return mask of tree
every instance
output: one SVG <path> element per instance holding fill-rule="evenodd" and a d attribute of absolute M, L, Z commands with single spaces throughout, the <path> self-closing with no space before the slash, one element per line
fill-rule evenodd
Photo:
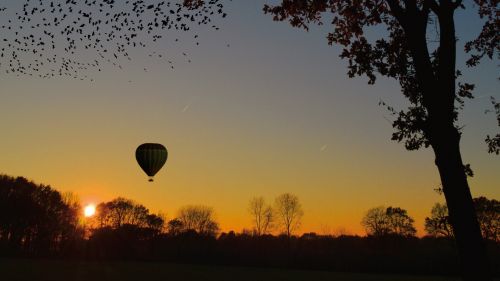
<path fill-rule="evenodd" d="M 406 210 L 398 207 L 389 207 L 386 209 L 386 213 L 388 220 L 391 232 L 391 234 L 408 237 L 415 236 L 416 232 L 414 225 L 414 219 L 408 215 Z"/>
<path fill-rule="evenodd" d="M 253 219 L 254 229 L 254 233 L 258 236 L 266 234 L 271 230 L 274 219 L 273 215 L 273 211 L 271 206 L 267 206 L 265 201 L 263 197 L 256 197 L 250 200 L 248 209 Z"/>
<path fill-rule="evenodd" d="M 159 234 L 163 228 L 165 221 L 161 215 L 151 214 L 146 207 L 131 200 L 120 197 L 108 202 L 99 203 L 96 209 L 96 217 L 97 223 L 100 228 L 109 227 L 114 229 L 118 229 L 125 225 L 129 225 L 141 228 L 148 228 Z"/>
<path fill-rule="evenodd" d="M 302 218 L 304 213 L 302 209 L 301 205 L 297 196 L 289 193 L 285 193 L 278 196 L 275 200 L 275 205 L 276 219 L 279 224 L 282 228 L 283 233 L 287 235 L 287 237 L 291 237 L 293 232 L 299 228 L 302 221 Z"/>
<path fill-rule="evenodd" d="M 178 235 L 181 233 L 182 233 L 184 227 L 182 222 L 178 219 L 176 218 L 169 221 L 167 226 L 168 230 L 168 233 L 172 235 Z"/>
<path fill-rule="evenodd" d="M 81 216 L 82 208 L 81 203 L 79 197 L 74 193 L 70 192 L 66 192 L 61 195 L 63 203 L 67 206 L 67 211 L 61 214 L 62 224 L 61 243 L 70 243 L 82 239 L 85 235 L 85 229 L 82 223 Z"/>
<path fill-rule="evenodd" d="M 499 133 L 492 137 L 489 135 L 487 135 L 486 140 L 485 140 L 488 146 L 488 152 L 490 153 L 494 153 L 499 156 L 500 152 L 500 133 Z M 491 97 L 491 102 L 493 106 L 497 121 L 498 126 L 500 127 L 500 102 L 497 102 L 495 98 Z"/>
<path fill-rule="evenodd" d="M 343 47 L 340 57 L 348 60 L 348 77 L 367 75 L 369 84 L 375 83 L 378 75 L 395 79 L 399 82 L 403 95 L 410 101 L 410 106 L 405 110 L 397 111 L 388 105 L 395 118 L 393 125 L 395 130 L 391 139 L 404 143 L 407 150 L 416 150 L 422 147 L 432 147 L 449 211 L 450 219 L 461 261 L 462 277 L 466 280 L 491 280 L 488 260 L 474 208 L 460 149 L 461 128 L 457 124 L 459 112 L 467 98 L 472 98 L 473 84 L 459 82 L 457 88 L 457 79 L 462 73 L 456 69 L 456 47 L 457 37 L 454 24 L 454 15 L 456 10 L 465 7 L 461 0 L 370 0 L 362 1 L 340 0 L 282 0 L 276 5 L 265 5 L 264 12 L 273 15 L 275 21 L 288 20 L 292 26 L 307 29 L 313 24 L 322 24 L 325 18 L 331 22 L 333 30 L 327 36 L 329 44 L 337 44 Z M 481 20 L 484 24 L 482 30 L 475 39 L 465 44 L 465 51 L 471 54 L 467 62 L 468 66 L 477 66 L 484 57 L 491 59 L 500 51 L 499 37 L 500 29 L 498 10 L 498 1 L 474 0 Z M 388 32 L 375 40 L 369 40 L 365 33 L 368 27 L 379 26 Z M 429 44 L 429 25 L 435 25 L 437 32 L 430 35 L 438 38 L 438 44 Z M 499 142 L 489 141 L 490 151 L 496 146 Z"/>
<path fill-rule="evenodd" d="M 389 233 L 388 224 L 386 217 L 385 208 L 383 207 L 376 207 L 378 208 L 373 208 L 367 211 L 367 212 L 363 218 L 361 223 L 365 230 L 368 235 L 380 236 L 385 235 Z"/>
<path fill-rule="evenodd" d="M 134 209 L 134 205 L 133 201 L 123 198 L 119 197 L 109 202 L 101 203 L 97 206 L 97 217 L 100 223 L 101 227 L 108 226 L 115 228 L 119 228 L 120 227 L 127 222 L 132 215 Z"/>
<path fill-rule="evenodd" d="M 37 255 L 44 255 L 58 251 L 67 241 L 77 237 L 78 233 L 76 230 L 78 226 L 78 212 L 75 212 L 74 205 L 76 202 L 68 200 L 64 200 L 62 195 L 51 187 L 46 185 L 36 184 L 21 177 L 16 178 L 0 175 L 0 248 L 13 252 L 27 253 Z"/>
<path fill-rule="evenodd" d="M 176 222 L 175 223 L 176 226 L 182 226 L 182 233 L 189 230 L 193 230 L 200 234 L 205 235 L 210 235 L 212 236 L 217 234 L 219 230 L 218 223 L 215 221 L 213 208 L 209 207 L 200 205 L 196 206 L 185 206 L 179 210 L 177 219 L 180 224 Z M 174 220 L 170 222 L 174 225 Z"/>
<path fill-rule="evenodd" d="M 166 215 L 162 213 L 157 213 L 159 214 L 148 214 L 145 219 L 146 225 L 146 227 L 153 230 L 157 233 L 163 233 L 166 227 L 165 223 L 166 221 Z"/>
<path fill-rule="evenodd" d="M 149 211 L 145 206 L 139 204 L 135 204 L 132 208 L 130 216 L 128 223 L 142 227 L 146 227 L 149 223 L 154 221 L 156 219 L 156 215 L 151 215 L 155 217 L 148 217 L 150 216 Z"/>
<path fill-rule="evenodd" d="M 477 213 L 478 221 L 484 238 L 497 242 L 500 241 L 500 202 L 494 199 L 490 199 L 483 197 L 473 198 L 475 208 Z M 431 211 L 431 218 L 427 217 L 425 220 L 425 228 L 429 235 L 438 236 L 453 237 L 453 233 L 449 219 L 447 205 L 436 203 Z"/>
<path fill-rule="evenodd" d="M 432 236 L 437 237 L 441 236 L 444 237 L 453 237 L 453 233 L 452 228 L 449 222 L 449 218 L 448 211 L 446 204 L 436 203 L 432 208 L 431 212 L 431 216 L 425 218 L 425 229 L 428 234 Z"/>
<path fill-rule="evenodd" d="M 483 197 L 474 198 L 474 202 L 482 232 L 484 238 L 497 242 L 500 242 L 500 201 L 494 199 L 490 199 Z"/>
<path fill-rule="evenodd" d="M 406 210 L 398 207 L 379 207 L 368 210 L 363 218 L 361 223 L 365 228 L 366 234 L 375 236 L 394 235 L 408 237 L 414 236 L 416 234 L 416 230 L 414 226 L 414 219 L 408 215 Z"/>

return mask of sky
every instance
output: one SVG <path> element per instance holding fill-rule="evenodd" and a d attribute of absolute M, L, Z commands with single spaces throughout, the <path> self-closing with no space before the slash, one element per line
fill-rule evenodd
<path fill-rule="evenodd" d="M 390 141 L 392 131 L 389 113 L 377 103 L 382 100 L 398 108 L 406 105 L 394 80 L 379 79 L 374 86 L 368 85 L 366 78 L 349 79 L 346 74 L 346 62 L 338 59 L 339 47 L 328 46 L 325 38 L 328 26 L 316 27 L 307 32 L 274 21 L 261 11 L 265 0 L 226 2 L 228 17 L 217 22 L 221 30 L 197 29 L 200 45 L 195 45 L 191 34 L 168 34 L 165 41 L 149 48 L 132 50 L 134 61 L 124 63 L 123 69 L 105 67 L 102 72 L 93 71 L 94 81 L 65 78 L 41 79 L 0 73 L 0 173 L 26 177 L 36 182 L 50 185 L 63 192 L 75 192 L 84 204 L 102 202 L 121 196 L 142 203 L 154 212 L 161 211 L 172 219 L 181 206 L 195 204 L 212 206 L 223 231 L 252 228 L 247 204 L 253 196 L 263 196 L 270 204 L 278 194 L 288 192 L 298 195 L 304 210 L 303 224 L 299 232 L 331 233 L 340 231 L 355 234 L 364 234 L 360 220 L 369 208 L 380 206 L 404 207 L 414 219 L 419 234 L 423 235 L 423 223 L 434 203 L 445 200 L 433 190 L 440 184 L 431 149 L 409 152 L 400 144 Z M 470 181 L 472 195 L 500 199 L 500 164 L 498 156 L 488 154 L 483 138 L 498 131 L 494 116 L 483 112 L 490 108 L 489 95 L 500 99 L 497 61 L 487 62 L 475 69 L 464 69 L 464 54 L 459 52 L 458 63 L 468 81 L 476 84 L 476 98 L 467 104 L 459 123 L 465 126 L 461 145 L 464 162 L 470 163 L 475 175 Z M 170 150 L 167 164 L 157 175 L 154 183 L 149 183 L 135 160 L 135 148 L 143 142 L 163 143 Z M 456 17 L 459 48 L 479 30 L 480 22 L 469 12 L 460 11 Z M 148 57 L 152 50 L 166 54 L 166 59 Z M 177 37 L 184 39 L 177 43 L 167 39 Z M 175 70 L 166 62 L 167 58 L 174 62 Z M 15 6 L 14 1 L 6 1 L 7 5 Z"/>

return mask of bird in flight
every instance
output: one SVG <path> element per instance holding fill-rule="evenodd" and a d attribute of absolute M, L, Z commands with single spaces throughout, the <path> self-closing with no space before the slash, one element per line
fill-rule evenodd
<path fill-rule="evenodd" d="M 35 76 L 41 78 L 50 78 L 60 76 L 93 81 L 93 70 L 102 71 L 105 64 L 122 69 L 122 60 L 131 61 L 130 49 L 135 48 L 149 49 L 162 40 L 168 39 L 177 32 L 194 32 L 195 27 L 205 25 L 216 30 L 220 29 L 211 22 L 217 17 L 226 17 L 221 0 L 199 1 L 132 0 L 117 1 L 113 0 L 85 0 L 81 1 L 71 0 L 23 0 L 5 7 L 0 6 L 0 73 Z M 191 38 L 199 45 L 199 34 L 194 34 Z M 164 58 L 164 54 L 154 53 L 157 58 Z M 179 37 L 172 37 L 178 42 Z"/>

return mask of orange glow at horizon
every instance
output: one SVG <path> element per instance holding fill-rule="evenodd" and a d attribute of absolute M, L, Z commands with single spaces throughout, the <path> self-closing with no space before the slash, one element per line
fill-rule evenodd
<path fill-rule="evenodd" d="M 262 196 L 271 206 L 278 195 L 289 192 L 298 196 L 304 211 L 302 225 L 298 232 L 365 234 L 360 222 L 368 209 L 379 206 L 403 207 L 414 220 L 419 235 L 424 235 L 425 220 L 436 202 L 444 202 L 444 197 L 434 191 L 441 183 L 431 148 L 409 153 L 400 143 L 390 141 L 393 131 L 390 113 L 378 105 L 382 100 L 398 110 L 409 106 L 397 81 L 383 78 L 369 86 L 365 78 L 350 79 L 346 74 L 346 62 L 337 58 L 341 48 L 328 46 L 323 28 L 315 28 L 305 32 L 275 23 L 262 12 L 261 1 L 235 1 L 228 13 L 234 15 L 216 34 L 204 36 L 204 42 L 198 48 L 182 38 L 177 44 L 163 46 L 175 64 L 175 71 L 166 61 L 147 56 L 155 49 L 135 50 L 134 62 L 118 61 L 124 67 L 120 71 L 106 67 L 92 74 L 94 82 L 62 77 L 43 79 L 2 73 L 0 96 L 0 174 L 25 177 L 35 182 L 49 185 L 61 192 L 74 192 L 82 201 L 79 215 L 94 214 L 96 205 L 121 197 L 133 200 L 155 213 L 165 214 L 168 220 L 175 218 L 179 209 L 186 205 L 205 205 L 213 208 L 222 231 L 248 229 L 253 226 L 247 205 L 252 198 Z M 485 109 L 492 109 L 489 96 L 498 95 L 497 62 L 492 61 L 472 69 L 462 69 L 468 83 L 475 84 L 477 98 L 468 102 L 460 116 L 459 126 L 464 125 L 461 146 L 463 161 L 470 164 L 476 175 L 468 179 L 473 197 L 500 198 L 500 162 L 496 156 L 488 154 L 483 138 L 497 132 L 498 127 L 493 114 L 484 114 Z M 135 149 L 144 142 L 162 143 L 170 151 L 167 162 L 151 184 L 135 160 Z M 459 45 L 475 38 L 474 25 L 480 33 L 479 21 L 469 21 L 465 12 L 457 16 L 457 29 L 462 29 Z M 185 64 L 184 51 L 194 60 Z M 458 62 L 465 62 L 462 51 Z M 82 53 L 81 60 L 91 59 Z M 12 5 L 17 1 L 3 1 Z"/>

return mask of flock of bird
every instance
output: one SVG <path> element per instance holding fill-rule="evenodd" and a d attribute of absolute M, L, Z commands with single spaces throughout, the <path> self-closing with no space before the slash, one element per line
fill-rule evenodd
<path fill-rule="evenodd" d="M 43 78 L 66 76 L 82 80 L 87 79 L 93 81 L 91 70 L 101 71 L 105 63 L 122 69 L 121 60 L 132 60 L 130 51 L 133 47 L 147 49 L 148 45 L 168 37 L 167 31 L 190 32 L 197 26 L 207 26 L 218 31 L 219 27 L 212 23 L 215 17 L 226 17 L 221 0 L 180 0 L 172 2 L 161 0 L 120 0 L 25 0 L 18 9 L 10 7 L 0 7 L 0 71 L 10 74 L 36 76 Z M 165 53 L 153 51 L 148 56 L 160 59 L 165 58 Z M 192 34 L 192 38 L 198 46 L 198 34 Z M 173 70 L 173 60 L 166 60 Z M 180 40 L 176 37 L 175 42 Z"/>

